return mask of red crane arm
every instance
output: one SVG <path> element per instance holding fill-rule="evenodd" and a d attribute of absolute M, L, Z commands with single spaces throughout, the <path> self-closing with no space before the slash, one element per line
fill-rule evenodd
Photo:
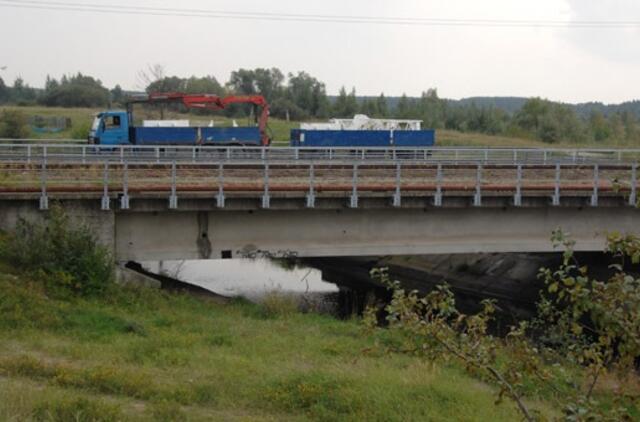
<path fill-rule="evenodd" d="M 260 95 L 248 95 L 246 96 L 228 96 L 223 98 L 222 102 L 225 108 L 228 104 L 237 103 L 249 103 L 262 108 L 262 110 L 258 118 L 258 125 L 261 136 L 261 142 L 264 147 L 270 145 L 270 139 L 266 131 L 269 114 L 269 106 L 265 98 Z"/>

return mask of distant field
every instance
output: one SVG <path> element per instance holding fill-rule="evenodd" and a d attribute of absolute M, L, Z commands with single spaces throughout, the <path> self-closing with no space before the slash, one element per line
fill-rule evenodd
<path fill-rule="evenodd" d="M 476 133 L 466 133 L 448 130 L 437 130 L 436 135 L 437 146 L 471 146 L 478 147 L 482 146 L 495 147 L 507 146 L 512 147 L 562 147 L 581 148 L 592 147 L 610 148 L 617 147 L 639 147 L 635 145 L 612 143 L 563 143 L 549 144 L 533 139 L 499 136 L 494 136 Z M 57 139 L 86 139 L 92 121 L 95 114 L 104 110 L 84 108 L 28 107 L 17 107 L 28 116 L 61 117 L 71 118 L 72 128 L 61 132 L 40 134 L 33 132 L 31 136 L 36 139 L 48 138 Z M 165 119 L 186 119 L 207 126 L 212 120 L 215 126 L 232 126 L 234 119 L 239 126 L 250 124 L 245 117 L 232 119 L 217 115 L 201 115 L 166 112 Z M 288 122 L 280 119 L 269 118 L 269 129 L 275 146 L 288 146 L 290 130 L 299 127 L 299 122 Z M 159 112 L 136 109 L 136 120 L 160 118 Z M 0 107 L 0 112 L 4 109 L 9 107 Z"/>

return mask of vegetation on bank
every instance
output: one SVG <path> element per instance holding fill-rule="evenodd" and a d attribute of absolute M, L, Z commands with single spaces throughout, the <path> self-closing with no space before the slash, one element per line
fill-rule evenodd
<path fill-rule="evenodd" d="M 559 269 L 541 271 L 547 285 L 538 320 L 517 325 L 504 337 L 495 337 L 490 330 L 495 305 L 485 300 L 479 313 L 468 316 L 456 310 L 453 296 L 444 286 L 423 297 L 402 290 L 380 272 L 375 273 L 396 290 L 387 308 L 389 327 L 378 328 L 374 308 L 367 313 L 364 325 L 358 320 L 338 321 L 332 317 L 296 312 L 290 299 L 272 295 L 260 306 L 238 299 L 225 303 L 152 289 L 115 286 L 111 272 L 111 258 L 95 241 L 86 227 L 71 228 L 65 215 L 54 207 L 43 224 L 19 223 L 16 233 L 0 235 L 0 420 L 95 421 L 144 420 L 385 420 L 478 420 L 631 420 L 639 418 L 640 385 L 634 363 L 640 349 L 640 288 L 638 280 L 624 273 L 627 263 L 640 263 L 640 241 L 631 236 L 611 235 L 608 251 L 622 260 L 606 283 L 593 278 L 573 260 L 572 243 L 558 231 L 553 238 L 565 247 L 564 263 Z"/>
<path fill-rule="evenodd" d="M 495 389 L 465 374 L 459 365 L 429 363 L 414 357 L 390 354 L 377 350 L 374 345 L 391 341 L 386 332 L 367 334 L 358 320 L 340 321 L 328 316 L 292 312 L 290 304 L 272 297 L 264 307 L 238 299 L 224 305 L 189 296 L 142 288 L 115 287 L 101 272 L 89 274 L 84 266 L 99 256 L 108 261 L 94 241 L 87 244 L 87 230 L 55 229 L 66 227 L 64 216 L 55 212 L 48 226 L 54 230 L 45 231 L 42 225 L 22 224 L 21 233 L 32 233 L 23 240 L 14 235 L 2 235 L 0 254 L 0 420 L 93 421 L 150 420 L 257 420 L 392 421 L 421 420 L 512 421 L 519 417 L 512 403 L 494 404 Z M 92 286 L 99 280 L 106 283 L 104 289 L 81 289 Z M 28 243 L 43 250 L 33 251 L 24 248 Z M 553 415 L 553 410 L 540 403 L 546 414 Z M 34 261 L 36 254 L 43 262 Z"/>
<path fill-rule="evenodd" d="M 573 255 L 575 243 L 558 229 L 552 236 L 553 244 L 564 248 L 562 265 L 556 269 L 542 268 L 539 275 L 547 287 L 541 291 L 537 315 L 534 319 L 517 321 L 500 335 L 496 335 L 496 302 L 491 300 L 482 300 L 478 313 L 465 315 L 456 308 L 455 297 L 447 285 L 439 286 L 423 297 L 414 292 L 404 291 L 398 282 L 391 281 L 385 270 L 376 270 L 371 274 L 394 291 L 393 298 L 385 308 L 389 325 L 386 330 L 398 334 L 395 345 L 382 347 L 388 351 L 420 357 L 430 362 L 456 362 L 464 366 L 469 374 L 499 387 L 497 402 L 509 400 L 516 404 L 523 418 L 530 422 L 546 419 L 542 410 L 526 403 L 526 397 L 551 401 L 563 414 L 563 419 L 570 421 L 628 421 L 640 419 L 640 376 L 638 365 L 640 358 L 640 280 L 637 276 L 637 267 L 640 263 L 640 238 L 613 233 L 609 235 L 606 251 L 612 258 L 609 275 L 596 278 Z M 365 319 L 374 331 L 378 325 L 378 309 L 370 308 Z M 636 275 L 628 272 L 635 267 Z"/>

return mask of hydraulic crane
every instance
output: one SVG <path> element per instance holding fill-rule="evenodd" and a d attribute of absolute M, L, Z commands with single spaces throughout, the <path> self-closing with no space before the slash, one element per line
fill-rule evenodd
<path fill-rule="evenodd" d="M 254 107 L 254 114 L 261 136 L 261 143 L 264 147 L 270 144 L 270 139 L 267 133 L 267 128 L 269 113 L 269 106 L 265 98 L 260 95 L 242 95 L 238 96 L 234 95 L 222 97 L 212 94 L 188 94 L 177 92 L 172 92 L 168 93 L 152 93 L 147 96 L 138 97 L 134 97 L 127 101 L 127 111 L 129 114 L 130 121 L 132 121 L 132 108 L 134 104 L 146 103 L 148 104 L 171 103 L 182 103 L 186 108 L 216 110 L 225 110 L 230 104 L 241 103 L 252 104 Z M 258 115 L 257 109 L 261 107 L 261 111 Z"/>

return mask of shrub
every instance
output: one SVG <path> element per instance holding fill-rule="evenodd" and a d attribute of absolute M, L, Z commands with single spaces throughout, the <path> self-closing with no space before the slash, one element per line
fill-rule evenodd
<path fill-rule="evenodd" d="M 27 123 L 27 119 L 25 115 L 22 111 L 8 109 L 3 111 L 0 120 L 0 137 L 7 138 L 16 138 L 14 139 L 29 138 L 30 132 Z"/>
<path fill-rule="evenodd" d="M 93 296 L 103 294 L 113 280 L 113 265 L 111 257 L 107 249 L 98 244 L 91 232 L 86 226 L 70 228 L 69 219 L 60 207 L 53 207 L 46 221 L 40 224 L 32 223 L 22 220 L 18 223 L 15 233 L 8 239 L 0 250 L 1 255 L 17 268 L 33 274 L 36 279 L 44 281 L 49 292 L 64 294 L 71 293 L 86 296 Z"/>

